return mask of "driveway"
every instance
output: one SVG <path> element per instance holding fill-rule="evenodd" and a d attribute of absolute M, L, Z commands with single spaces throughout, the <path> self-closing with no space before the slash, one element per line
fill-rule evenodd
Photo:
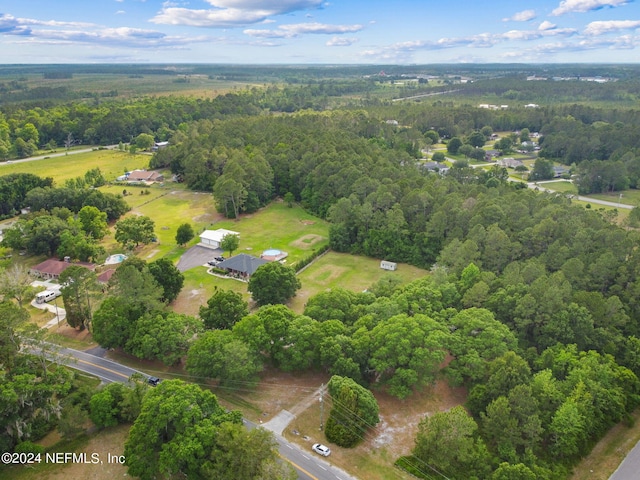
<path fill-rule="evenodd" d="M 223 251 L 219 249 L 213 249 L 196 245 L 182 255 L 177 265 L 177 269 L 182 272 L 198 266 L 206 266 L 207 262 L 215 258 L 214 257 L 222 255 Z"/>

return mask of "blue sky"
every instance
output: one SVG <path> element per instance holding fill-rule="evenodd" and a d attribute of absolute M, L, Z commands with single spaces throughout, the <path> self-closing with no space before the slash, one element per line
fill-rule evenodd
<path fill-rule="evenodd" d="M 187 0 L 5 0 L 0 7 L 0 63 L 228 63 L 251 64 L 279 63 L 370 64 L 494 63 L 640 62 L 640 3 L 633 0 L 487 0 Z"/>

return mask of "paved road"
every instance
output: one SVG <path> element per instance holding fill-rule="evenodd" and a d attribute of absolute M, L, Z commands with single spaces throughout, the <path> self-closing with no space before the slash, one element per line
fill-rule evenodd
<path fill-rule="evenodd" d="M 640 441 L 627 455 L 623 460 L 618 468 L 609 478 L 609 480 L 632 480 L 640 478 Z"/>
<path fill-rule="evenodd" d="M 137 373 L 148 379 L 147 374 L 125 366 L 118 363 L 89 353 L 73 349 L 63 348 L 53 344 L 45 344 L 53 350 L 46 354 L 49 359 L 63 363 L 70 367 L 95 376 L 107 383 L 116 382 L 125 382 L 132 374 Z M 295 467 L 300 480 L 356 480 L 329 462 L 316 455 L 310 450 L 306 452 L 299 447 L 290 443 L 279 434 L 274 435 L 279 445 L 280 456 Z M 245 425 L 249 428 L 256 428 L 256 425 L 244 419 Z"/>
<path fill-rule="evenodd" d="M 51 154 L 42 155 L 15 160 L 9 160 L 3 163 L 9 164 L 16 163 L 23 163 L 27 162 L 47 159 L 57 157 L 68 155 L 84 153 L 90 152 L 97 148 L 113 149 L 118 147 L 118 145 L 110 145 L 105 147 L 96 147 L 86 148 L 75 150 L 71 150 L 67 152 L 49 153 Z"/>

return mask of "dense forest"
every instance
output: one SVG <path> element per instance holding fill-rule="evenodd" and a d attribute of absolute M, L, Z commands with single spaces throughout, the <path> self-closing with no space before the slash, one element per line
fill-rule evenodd
<path fill-rule="evenodd" d="M 301 79 L 201 100 L 173 97 L 90 103 L 56 102 L 36 108 L 21 102 L 3 106 L 0 121 L 0 152 L 4 157 L 25 156 L 42 144 L 62 145 L 70 136 L 92 145 L 125 142 L 144 132 L 171 143 L 152 156 L 151 168 L 168 168 L 194 190 L 212 192 L 219 211 L 230 217 L 253 212 L 278 197 L 289 197 L 314 214 L 330 221 L 330 245 L 333 250 L 412 264 L 431 270 L 425 278 L 400 286 L 393 280 L 372 285 L 366 293 L 335 289 L 310 298 L 302 315 L 282 305 L 266 305 L 252 311 L 232 294 L 211 300 L 199 315 L 205 320 L 221 304 L 234 320 L 223 325 L 173 313 L 168 305 L 183 285 L 170 264 L 127 259 L 102 292 L 90 278 L 83 289 L 103 299 L 91 319 L 94 338 L 103 346 L 173 365 L 186 356 L 186 371 L 230 386 L 255 379 L 264 364 L 287 371 L 322 370 L 404 399 L 417 394 L 440 377 L 469 391 L 466 406 L 429 417 L 421 423 L 412 455 L 399 459 L 397 464 L 419 476 L 432 467 L 451 479 L 565 478 L 575 464 L 611 426 L 627 419 L 640 404 L 640 264 L 639 231 L 614 225 L 615 216 L 575 205 L 565 195 L 541 194 L 509 180 L 504 168 L 475 169 L 456 161 L 446 175 L 425 170 L 420 159 L 433 145 L 458 139 L 460 145 L 482 143 L 483 132 L 538 131 L 541 158 L 574 167 L 580 192 L 608 191 L 637 186 L 640 173 L 640 110 L 552 102 L 548 99 L 592 95 L 597 88 L 602 102 L 637 98 L 637 85 L 622 73 L 616 82 L 593 84 L 577 81 L 526 82 L 524 67 L 515 78 L 476 81 L 462 86 L 463 103 L 444 97 L 412 102 L 394 102 L 370 96 L 379 81 L 364 77 L 301 83 Z M 73 215 L 93 206 L 115 220 L 126 211 L 121 201 L 81 188 L 53 188 L 49 180 L 18 176 L 0 181 L 0 193 L 11 199 L 10 211 L 29 205 L 38 210 L 7 237 L 23 247 L 43 227 L 69 230 Z M 486 95 L 542 104 L 535 108 L 481 109 L 471 100 Z M 12 426 L 23 419 L 14 411 L 5 426 L 12 435 L 5 446 L 12 449 L 21 438 Z M 23 321 L 19 311 L 0 303 L 18 324 Z M 436 432 L 452 432 L 444 442 Z M 482 77 L 497 73 L 488 66 Z M 15 348 L 5 357 L 14 362 Z"/>

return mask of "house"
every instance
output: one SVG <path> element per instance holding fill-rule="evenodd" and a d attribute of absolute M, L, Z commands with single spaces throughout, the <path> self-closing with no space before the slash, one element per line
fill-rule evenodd
<path fill-rule="evenodd" d="M 498 157 L 502 154 L 499 150 L 491 149 L 492 150 L 487 150 L 485 153 L 485 161 L 489 161 L 489 162 L 494 160 L 494 158 Z"/>
<path fill-rule="evenodd" d="M 235 235 L 239 236 L 240 234 L 236 232 L 224 229 L 219 229 L 217 230 L 206 230 L 200 234 L 200 241 L 199 245 L 203 246 L 208 248 L 217 249 L 221 248 L 221 243 L 225 236 L 230 235 Z"/>
<path fill-rule="evenodd" d="M 227 271 L 230 275 L 247 279 L 262 265 L 269 263 L 269 261 L 246 254 L 240 254 L 220 262 L 216 267 Z"/>
<path fill-rule="evenodd" d="M 116 270 L 112 268 L 111 268 L 104 271 L 99 275 L 97 277 L 97 281 L 102 284 L 107 284 L 110 280 Z"/>
<path fill-rule="evenodd" d="M 553 169 L 554 174 L 554 178 L 559 178 L 569 174 L 570 170 L 569 169 L 562 166 L 554 166 Z"/>
<path fill-rule="evenodd" d="M 430 172 L 437 172 L 441 174 L 444 174 L 449 171 L 449 167 L 445 164 L 440 163 L 431 161 L 432 162 L 427 162 L 421 165 L 424 169 Z"/>
<path fill-rule="evenodd" d="M 126 182 L 143 182 L 147 183 L 160 182 L 164 182 L 164 176 L 156 171 L 138 170 L 132 170 L 126 177 Z"/>
<path fill-rule="evenodd" d="M 497 161 L 497 164 L 502 167 L 511 168 L 515 168 L 519 166 L 524 165 L 522 161 L 517 159 L 511 158 L 505 158 Z"/>
<path fill-rule="evenodd" d="M 84 267 L 94 271 L 97 265 L 86 262 L 80 262 L 72 263 L 68 261 L 61 261 L 57 259 L 48 259 L 30 269 L 30 274 L 39 278 L 52 279 L 57 279 L 63 271 L 73 265 L 76 265 Z"/>

